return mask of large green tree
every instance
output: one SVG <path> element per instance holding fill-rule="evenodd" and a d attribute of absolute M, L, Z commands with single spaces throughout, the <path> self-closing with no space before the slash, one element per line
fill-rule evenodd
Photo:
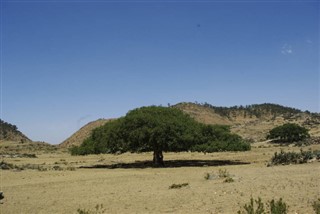
<path fill-rule="evenodd" d="M 158 166 L 163 166 L 163 152 L 171 151 L 176 152 L 192 150 L 193 151 L 204 151 L 208 152 L 230 150 L 246 150 L 250 149 L 250 145 L 244 142 L 240 136 L 230 133 L 230 129 L 226 126 L 210 125 L 205 125 L 197 122 L 192 118 L 180 110 L 175 108 L 153 106 L 136 109 L 128 112 L 126 116 L 114 121 L 105 124 L 105 125 L 94 130 L 89 138 L 84 141 L 81 146 L 72 148 L 71 151 L 72 154 L 87 154 L 94 153 L 94 154 L 105 153 L 142 152 L 153 151 L 153 163 Z M 208 147 L 214 147 L 218 149 L 214 150 Z M 236 145 L 234 147 L 229 145 Z"/>
<path fill-rule="evenodd" d="M 307 129 L 297 124 L 290 123 L 286 123 L 286 124 L 279 126 L 276 127 L 269 131 L 269 133 L 267 137 L 267 139 L 272 139 L 280 142 L 287 143 L 297 142 L 305 139 L 309 137 L 311 137 L 310 136 Z"/>

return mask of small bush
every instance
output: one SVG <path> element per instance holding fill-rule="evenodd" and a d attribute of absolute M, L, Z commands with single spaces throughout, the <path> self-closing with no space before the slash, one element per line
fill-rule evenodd
<path fill-rule="evenodd" d="M 171 184 L 173 185 L 169 186 L 169 189 L 179 189 L 183 187 L 185 187 L 189 185 L 189 183 L 184 183 L 180 184 Z"/>
<path fill-rule="evenodd" d="M 249 203 L 244 205 L 244 206 L 240 211 L 239 209 L 238 214 L 268 214 L 266 213 L 275 214 L 287 214 L 288 210 L 288 207 L 285 202 L 282 201 L 282 199 L 281 197 L 278 201 L 272 200 L 268 203 L 266 205 L 269 208 L 266 212 L 265 209 L 265 204 L 262 201 L 260 197 L 258 197 L 258 200 L 254 200 L 251 196 L 250 202 Z M 256 203 L 256 207 L 255 205 Z"/>
<path fill-rule="evenodd" d="M 100 204 L 98 204 L 96 205 L 94 210 L 80 209 L 81 208 L 77 209 L 77 213 L 80 214 L 101 214 L 106 212 L 106 209 L 104 209 L 102 204 L 98 205 Z"/>
<path fill-rule="evenodd" d="M 61 167 L 56 165 L 57 166 L 53 166 L 52 169 L 56 171 L 62 171 L 64 169 L 62 168 Z"/>
<path fill-rule="evenodd" d="M 84 209 L 80 209 L 80 207 L 77 211 L 78 214 L 90 214 L 89 210 Z"/>
<path fill-rule="evenodd" d="M 288 207 L 282 200 L 282 199 L 281 197 L 279 201 L 275 201 L 274 199 L 270 201 L 268 205 L 269 205 L 271 214 L 286 214 L 288 211 Z"/>
<path fill-rule="evenodd" d="M 209 180 L 211 178 L 211 174 L 209 173 L 205 173 L 205 177 L 204 175 L 205 180 Z"/>
<path fill-rule="evenodd" d="M 230 183 L 234 182 L 234 179 L 230 177 L 228 177 L 223 181 L 226 183 Z"/>
<path fill-rule="evenodd" d="M 319 152 L 318 150 L 311 152 L 313 151 L 306 151 L 300 150 L 300 153 L 294 152 L 285 152 L 282 150 L 281 149 L 280 153 L 275 153 L 271 160 L 271 162 L 273 165 L 277 165 L 281 164 L 285 165 L 290 164 L 296 164 L 307 163 L 309 159 L 310 160 L 314 158 L 319 159 L 318 154 L 319 156 Z"/>
<path fill-rule="evenodd" d="M 225 178 L 230 177 L 230 176 L 229 172 L 225 169 L 219 169 L 219 175 L 218 173 L 219 178 Z"/>
<path fill-rule="evenodd" d="M 264 204 L 263 204 L 261 199 L 259 196 L 258 200 L 255 200 L 251 197 L 249 204 L 245 204 L 243 208 L 244 210 L 241 211 L 240 209 L 238 212 L 238 214 L 264 214 L 265 212 L 264 208 Z M 257 208 L 256 209 L 254 203 L 255 202 L 257 206 Z"/>
<path fill-rule="evenodd" d="M 320 198 L 317 199 L 319 200 L 314 201 L 312 205 L 313 208 L 316 214 L 320 214 Z"/>

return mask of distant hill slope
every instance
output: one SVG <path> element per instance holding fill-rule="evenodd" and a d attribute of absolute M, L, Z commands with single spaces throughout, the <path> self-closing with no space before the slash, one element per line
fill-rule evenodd
<path fill-rule="evenodd" d="M 113 119 L 98 119 L 98 120 L 91 122 L 87 124 L 81 128 L 76 132 L 60 144 L 59 143 L 59 147 L 64 148 L 69 148 L 73 146 L 77 146 L 81 144 L 87 137 L 89 137 L 92 130 L 103 125 L 108 122 L 112 120 Z"/>
<path fill-rule="evenodd" d="M 188 114 L 198 121 L 207 124 L 222 124 L 231 126 L 231 131 L 247 139 L 251 139 L 255 141 L 260 141 L 265 140 L 267 133 L 273 128 L 288 122 L 292 123 L 296 123 L 309 129 L 312 136 L 320 136 L 320 114 L 316 113 L 304 112 L 300 110 L 275 104 L 271 104 L 267 103 L 263 104 L 257 104 L 245 106 L 223 107 L 217 107 L 207 103 L 201 104 L 197 104 L 188 102 L 184 102 L 171 106 L 171 107 L 180 109 Z M 89 123 L 83 127 L 66 140 L 59 145 L 62 148 L 68 148 L 74 145 L 80 145 L 90 134 L 93 129 L 103 125 L 110 120 L 104 119 L 100 119 Z"/>
<path fill-rule="evenodd" d="M 185 103 L 180 103 L 173 106 L 173 107 L 178 108 L 189 114 L 198 121 L 208 124 L 221 124 L 230 125 L 233 132 L 238 134 L 245 138 L 257 141 L 264 140 L 269 131 L 276 126 L 286 123 L 296 123 L 309 129 L 312 136 L 320 136 L 320 114 L 318 113 L 303 112 L 300 110 L 275 104 L 266 103 L 264 104 L 258 104 L 245 106 L 223 107 L 219 107 L 213 106 L 207 103 L 203 104 Z"/>
<path fill-rule="evenodd" d="M 13 125 L 0 119 L 0 141 L 7 141 L 24 142 L 31 142 L 31 140 L 21 132 L 18 129 L 16 125 Z"/>

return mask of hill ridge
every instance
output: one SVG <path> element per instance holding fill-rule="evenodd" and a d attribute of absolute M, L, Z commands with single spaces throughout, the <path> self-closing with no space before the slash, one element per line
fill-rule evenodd
<path fill-rule="evenodd" d="M 6 122 L 1 119 L 0 120 L 0 141 L 6 140 L 4 141 L 12 141 L 29 142 L 33 141 L 31 140 L 25 135 L 20 131 L 19 131 L 17 126 L 12 124 L 8 122 Z"/>

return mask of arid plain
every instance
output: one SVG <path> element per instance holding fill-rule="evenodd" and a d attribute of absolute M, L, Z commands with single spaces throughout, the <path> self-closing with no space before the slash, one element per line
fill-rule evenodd
<path fill-rule="evenodd" d="M 299 151 L 301 147 L 281 147 L 264 142 L 252 144 L 252 150 L 245 152 L 195 153 L 165 153 L 166 168 L 150 168 L 152 153 L 109 155 L 72 156 L 62 150 L 46 151 L 37 151 L 37 158 L 15 157 L 3 156 L 2 161 L 15 165 L 18 169 L 1 170 L 1 188 L 5 197 L 0 207 L 0 213 L 78 213 L 78 209 L 89 211 L 93 213 L 235 213 L 245 204 L 250 201 L 251 196 L 256 199 L 260 196 L 265 203 L 273 199 L 282 198 L 289 207 L 289 213 L 314 213 L 312 206 L 313 201 L 320 197 L 320 162 L 316 161 L 311 163 L 295 165 L 276 166 L 266 167 L 274 152 L 285 151 Z M 226 170 L 235 181 L 227 184 L 223 178 L 218 178 L 219 170 Z M 303 148 L 303 150 L 320 150 L 320 145 L 312 145 Z M 179 189 L 170 189 L 171 184 L 182 184 L 187 182 L 187 185 Z M 18 170 L 20 166 L 24 170 Z M 14 143 L 8 144 L 13 147 Z"/>

